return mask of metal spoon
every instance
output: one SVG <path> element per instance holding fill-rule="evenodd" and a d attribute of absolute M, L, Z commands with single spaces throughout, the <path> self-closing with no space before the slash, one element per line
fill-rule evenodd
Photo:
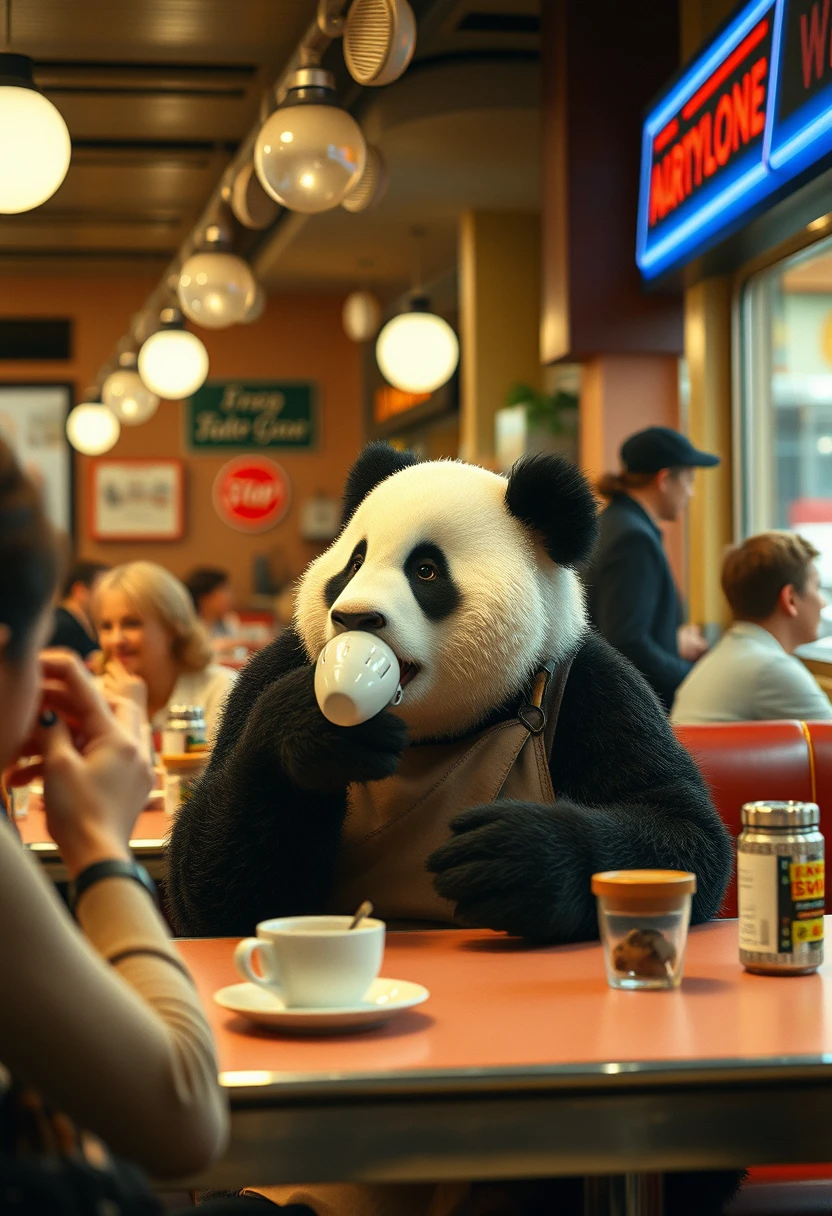
<path fill-rule="evenodd" d="M 348 927 L 348 931 L 355 929 L 364 918 L 370 916 L 373 911 L 373 904 L 368 900 L 364 900 L 357 910 L 353 919 Z"/>

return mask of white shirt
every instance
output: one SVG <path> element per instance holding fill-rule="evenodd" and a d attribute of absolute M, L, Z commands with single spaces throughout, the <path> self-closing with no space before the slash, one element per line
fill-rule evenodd
<path fill-rule="evenodd" d="M 233 669 L 215 665 L 209 665 L 201 671 L 184 673 L 178 677 L 168 702 L 152 719 L 151 725 L 154 732 L 164 729 L 170 705 L 200 706 L 204 711 L 209 744 L 213 744 L 220 725 L 222 708 L 237 674 Z"/>
<path fill-rule="evenodd" d="M 832 720 L 832 704 L 802 662 L 786 652 L 776 638 L 762 626 L 744 621 L 734 623 L 712 649 L 696 663 L 677 691 L 671 715 L 672 723 L 699 724 L 775 719 Z"/>

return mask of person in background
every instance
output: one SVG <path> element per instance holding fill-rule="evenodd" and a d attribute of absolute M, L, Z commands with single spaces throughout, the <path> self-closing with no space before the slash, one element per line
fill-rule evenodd
<path fill-rule="evenodd" d="M 84 661 L 99 648 L 90 612 L 91 601 L 96 583 L 109 569 L 107 565 L 93 561 L 79 561 L 72 566 L 64 582 L 62 598 L 54 613 L 54 625 L 49 645 L 74 650 Z"/>
<path fill-rule="evenodd" d="M 76 1127 L 104 1138 L 109 1148 L 165 1179 L 202 1170 L 222 1153 L 228 1134 L 228 1117 L 219 1087 L 212 1039 L 192 982 L 176 953 L 152 894 L 152 884 L 134 864 L 127 843 L 150 786 L 152 774 L 131 738 L 121 729 L 77 656 L 61 651 L 39 652 L 54 626 L 52 605 L 59 567 L 54 537 L 37 492 L 0 440 L 0 767 L 12 787 L 42 777 L 47 825 L 74 884 L 74 920 L 33 857 L 20 844 L 11 821 L 0 813 L 0 972 L 4 978 L 0 1014 L 0 1169 L 5 1207 L 36 1212 L 92 1211 L 90 1159 L 80 1179 L 84 1152 Z M 122 1210 L 115 1199 L 127 1190 L 144 1194 L 143 1212 L 157 1211 L 156 1201 L 136 1171 L 103 1154 L 93 1176 L 116 1195 L 96 1202 L 95 1211 Z"/>
<path fill-rule="evenodd" d="M 114 568 L 100 579 L 93 600 L 93 615 L 103 653 L 98 672 L 106 691 L 136 702 L 154 732 L 163 730 L 170 705 L 200 706 L 204 711 L 210 744 L 216 736 L 223 705 L 236 673 L 211 662 L 213 655 L 205 630 L 198 620 L 190 596 L 182 583 L 164 568 L 152 562 L 134 562 Z"/>
<path fill-rule="evenodd" d="M 248 649 L 247 643 L 242 636 L 241 625 L 234 608 L 233 594 L 229 573 L 223 569 L 210 567 L 198 567 L 190 572 L 184 582 L 193 602 L 197 615 L 204 625 L 216 655 L 230 654 L 242 647 Z"/>
<path fill-rule="evenodd" d="M 585 572 L 591 621 L 607 641 L 633 662 L 654 689 L 667 710 L 672 705 L 676 689 L 708 646 L 697 627 L 682 624 L 683 612 L 676 586 L 663 546 L 660 522 L 676 521 L 682 515 L 693 493 L 694 469 L 719 465 L 718 456 L 696 450 L 685 436 L 669 428 L 652 427 L 630 436 L 621 447 L 622 472 L 603 476 L 598 486 L 599 494 L 611 500 L 601 515 L 599 543 L 590 568 Z"/>
<path fill-rule="evenodd" d="M 832 704 L 804 665 L 793 655 L 796 648 L 817 639 L 824 602 L 820 589 L 816 549 L 802 537 L 788 532 L 770 532 L 751 537 L 727 553 L 722 568 L 722 587 L 732 611 L 733 623 L 709 654 L 698 663 L 679 688 L 671 719 L 680 724 L 715 723 L 770 719 L 832 720 Z"/>

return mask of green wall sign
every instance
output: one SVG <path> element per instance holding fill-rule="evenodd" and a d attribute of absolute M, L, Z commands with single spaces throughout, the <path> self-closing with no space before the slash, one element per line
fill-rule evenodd
<path fill-rule="evenodd" d="M 187 404 L 188 441 L 191 448 L 199 451 L 218 450 L 311 449 L 318 444 L 316 386 L 308 382 L 229 381 L 209 381 L 193 394 Z"/>

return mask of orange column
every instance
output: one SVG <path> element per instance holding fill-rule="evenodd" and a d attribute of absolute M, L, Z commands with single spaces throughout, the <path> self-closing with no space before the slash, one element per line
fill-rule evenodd
<path fill-rule="evenodd" d="M 654 424 L 680 429 L 679 360 L 671 355 L 599 355 L 582 364 L 580 407 L 580 463 L 593 481 L 607 470 L 616 470 L 620 467 L 619 450 L 623 441 L 631 434 Z M 684 521 L 664 526 L 666 551 L 677 582 L 684 593 L 686 589 Z"/>

